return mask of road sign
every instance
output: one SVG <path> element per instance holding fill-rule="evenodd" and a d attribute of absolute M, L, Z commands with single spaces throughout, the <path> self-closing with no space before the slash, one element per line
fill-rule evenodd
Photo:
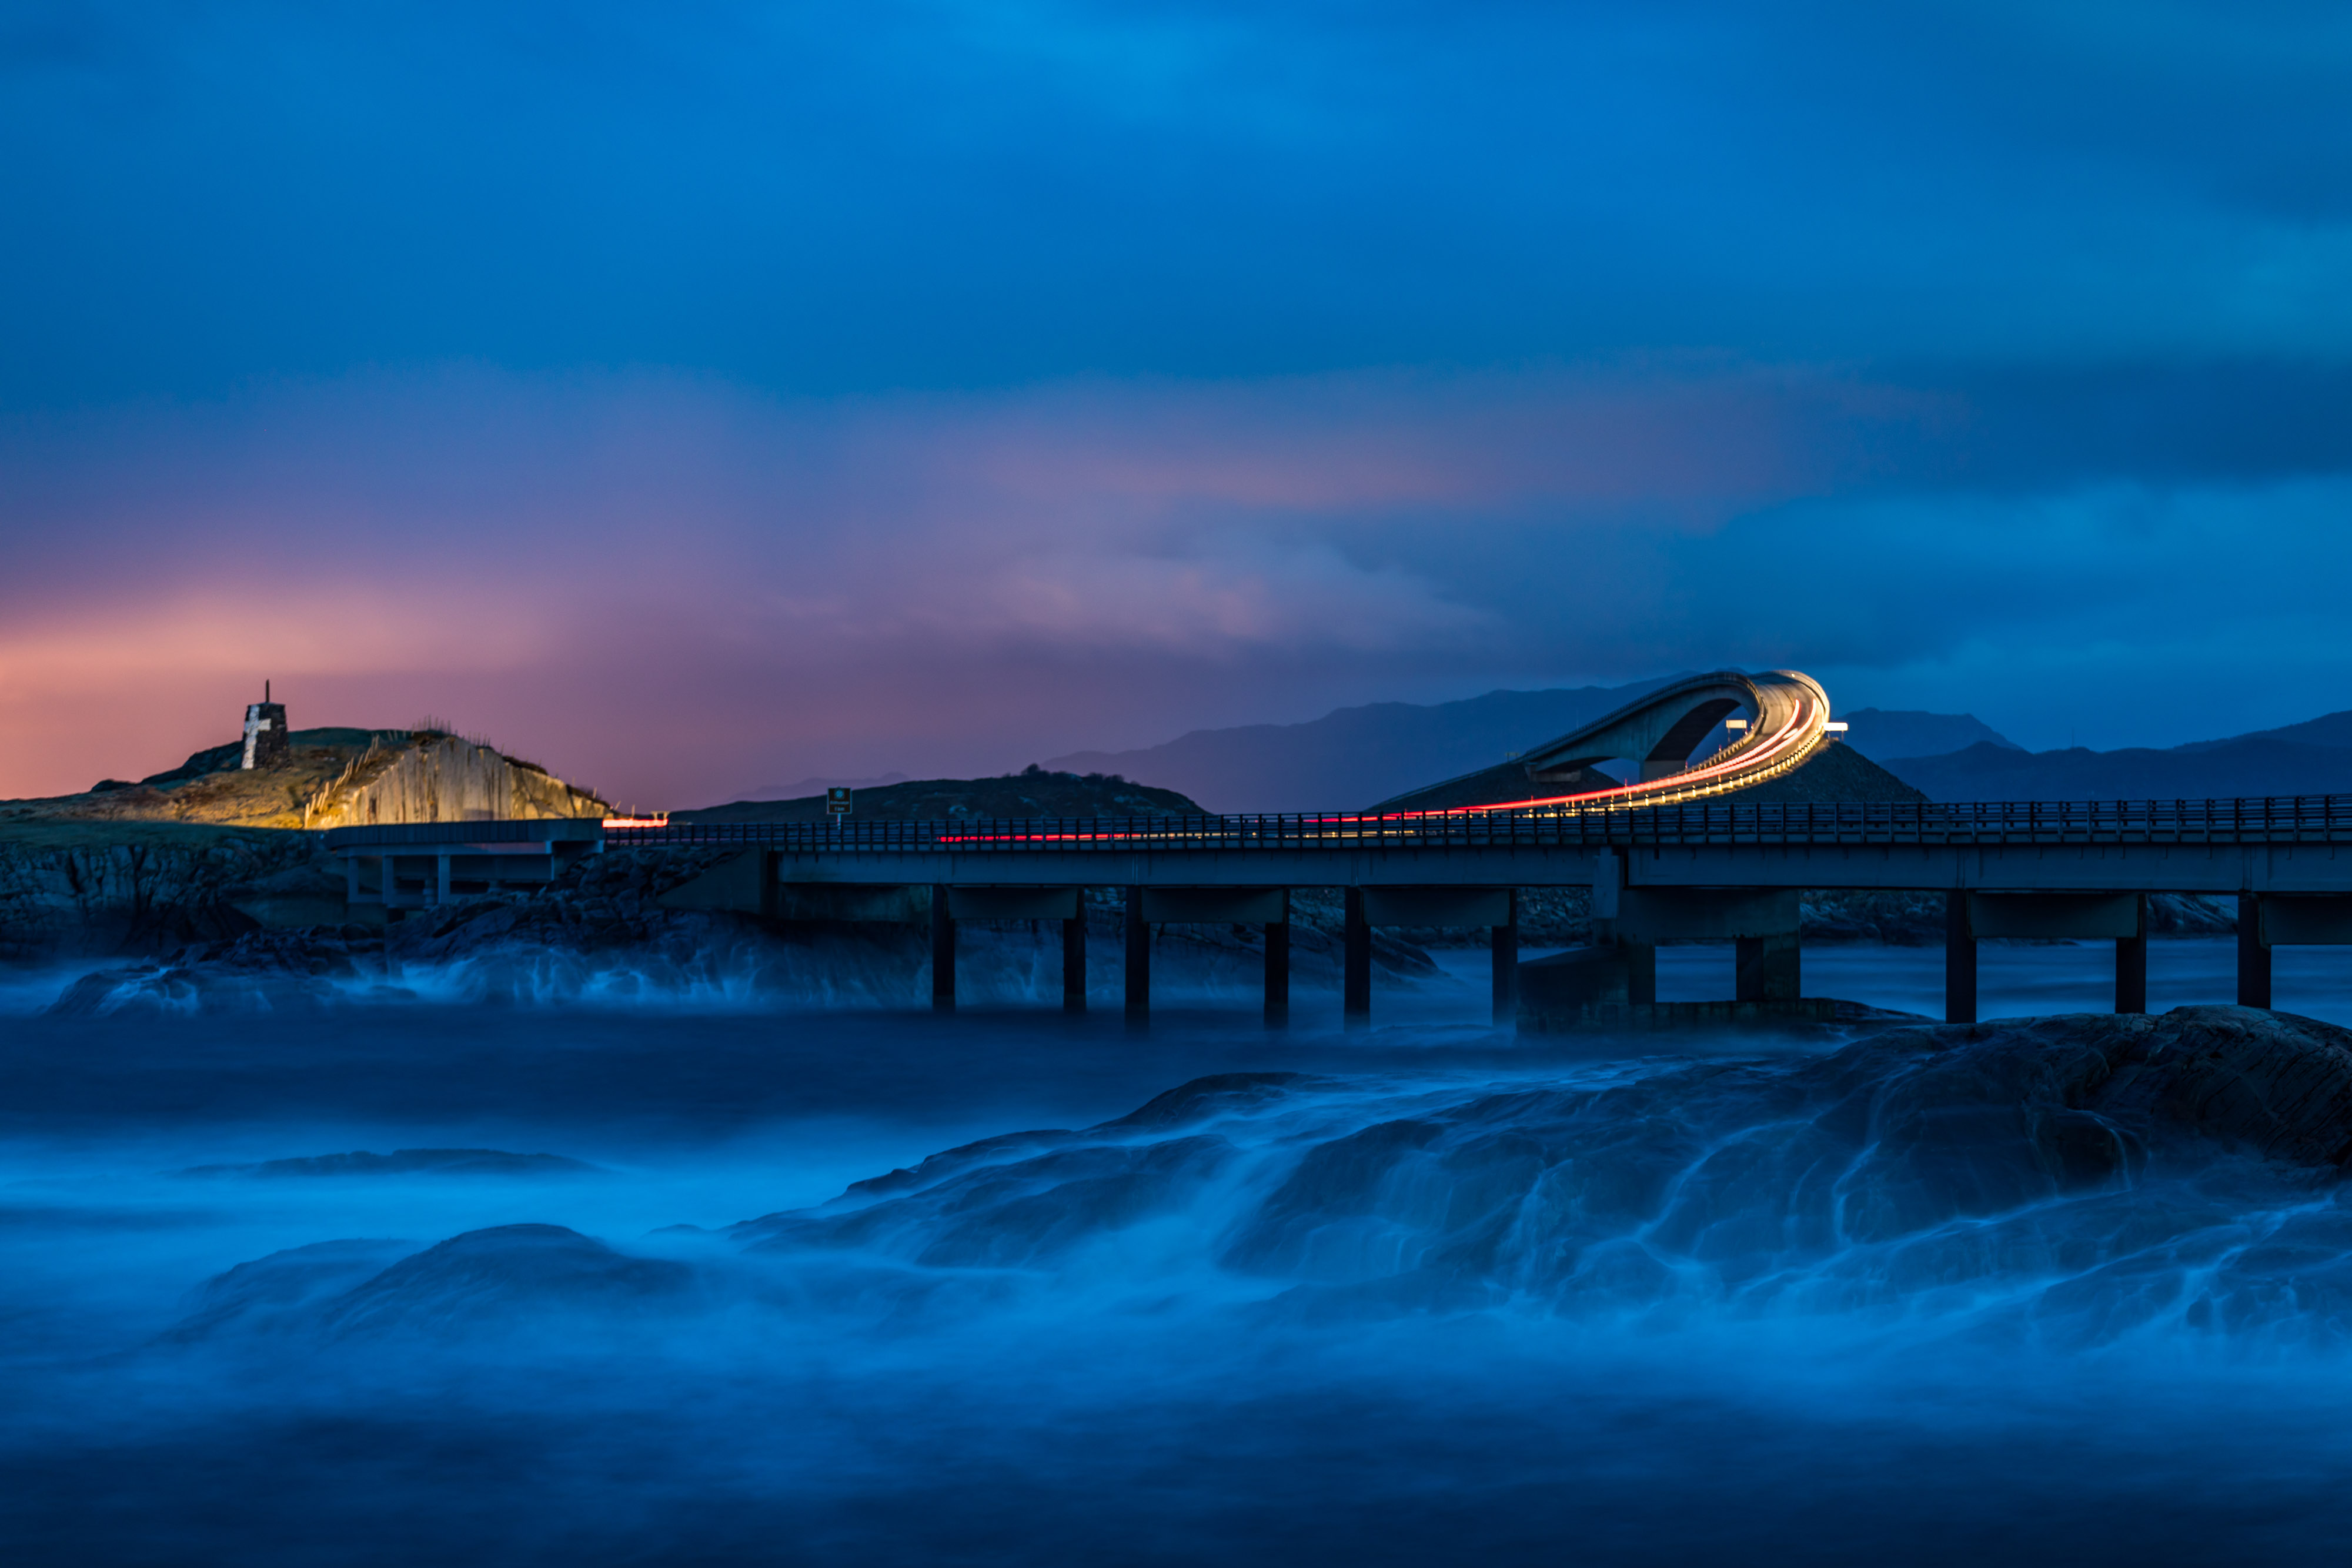
<path fill-rule="evenodd" d="M 830 817 L 842 818 L 849 816 L 852 812 L 852 789 L 845 787 L 833 787 L 826 789 L 825 810 Z"/>

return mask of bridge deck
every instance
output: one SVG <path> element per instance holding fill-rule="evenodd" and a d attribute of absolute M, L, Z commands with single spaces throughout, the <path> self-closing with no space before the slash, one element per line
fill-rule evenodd
<path fill-rule="evenodd" d="M 682 844 L 760 843 L 800 853 L 906 852 L 971 853 L 1364 848 L 1612 847 L 1769 844 L 2132 844 L 2352 842 L 2352 795 L 2222 800 L 1735 805 L 1694 804 L 1627 811 L 1517 810 L 894 821 L 679 825 L 608 830 L 610 841 Z"/>
<path fill-rule="evenodd" d="M 609 830 L 611 845 L 755 845 L 776 852 L 782 880 L 808 882 L 1275 886 L 1412 884 L 1520 886 L 1593 884 L 1840 888 L 1954 888 L 2206 892 L 2352 892 L 2352 796 L 2231 800 L 1750 805 L 1693 804 L 1633 811 L 1499 811 L 696 825 Z"/>

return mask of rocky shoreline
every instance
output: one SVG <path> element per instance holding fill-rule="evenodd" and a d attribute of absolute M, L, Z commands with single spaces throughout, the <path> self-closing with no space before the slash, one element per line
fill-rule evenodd
<path fill-rule="evenodd" d="M 187 824 L 112 824 L 103 835 L 65 825 L 11 826 L 0 838 L 0 964 L 36 966 L 100 957 L 156 956 L 193 943 L 231 939 L 249 932 L 339 923 L 345 918 L 343 878 L 313 833 Z"/>
<path fill-rule="evenodd" d="M 417 911 L 389 925 L 346 924 L 202 932 L 198 940 L 86 975 L 67 988 L 52 1010 L 92 1015 L 139 1006 L 182 1009 L 308 1006 L 440 995 L 477 1001 L 621 993 L 803 999 L 820 1005 L 912 1005 L 928 994 L 929 932 L 908 925 L 821 921 L 768 922 L 750 915 L 665 908 L 661 897 L 737 852 L 731 849 L 615 850 L 583 860 L 551 887 Z M 977 1001 L 1058 987 L 1059 931 L 1037 921 L 961 922 L 959 986 Z M 1263 933 L 1255 927 L 1171 925 L 1154 932 L 1155 958 L 1183 982 L 1255 986 L 1262 960 Z M 1341 959 L 1339 899 L 1302 897 L 1294 907 L 1292 971 L 1298 985 L 1337 988 Z M 1116 987 L 1124 915 L 1114 889 L 1087 889 L 1090 984 L 1101 994 Z M 1374 933 L 1374 967 L 1391 978 L 1433 978 L 1439 968 L 1420 946 L 1382 931 Z M 191 918 L 152 919 L 143 930 L 189 929 Z"/>
<path fill-rule="evenodd" d="M 137 823 L 111 829 L 102 843 L 61 827 L 18 827 L 0 841 L 0 963 L 25 968 L 116 960 L 59 999 L 66 1010 L 100 1010 L 125 1005 L 271 1005 L 387 993 L 426 971 L 465 972 L 465 995 L 560 994 L 622 982 L 658 990 L 875 1001 L 912 998 L 929 956 L 925 933 L 908 925 L 762 922 L 752 916 L 665 908 L 662 896 L 734 852 L 698 848 L 618 849 L 584 860 L 551 887 L 414 912 L 389 926 L 348 923 L 341 874 L 315 833 Z M 1922 946 L 1942 941 L 1943 901 L 1937 894 L 1809 893 L 1802 901 L 1805 941 Z M 1059 950 L 1031 921 L 965 922 L 963 982 L 978 997 L 1036 988 Z M 1213 983 L 1246 985 L 1261 959 L 1263 934 L 1255 926 L 1162 926 L 1153 939 L 1163 958 Z M 1293 892 L 1293 976 L 1302 986 L 1337 985 L 1343 923 L 1340 890 L 1304 888 Z M 1581 888 L 1532 888 L 1520 894 L 1522 947 L 1538 951 L 1590 942 L 1589 894 Z M 1373 932 L 1375 967 L 1394 980 L 1433 977 L 1432 950 L 1485 946 L 1484 930 L 1382 928 Z M 2221 901 L 2159 894 L 2150 899 L 2151 936 L 2226 935 L 2234 913 Z M 1117 889 L 1090 888 L 1087 895 L 1091 953 L 1109 989 L 1123 925 Z"/>

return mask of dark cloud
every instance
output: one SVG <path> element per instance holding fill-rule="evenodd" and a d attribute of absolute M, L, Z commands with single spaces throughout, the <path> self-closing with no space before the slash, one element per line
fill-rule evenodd
<path fill-rule="evenodd" d="M 2032 742 L 2095 706 L 2124 740 L 2224 733 L 2229 692 L 2260 690 L 2269 723 L 2341 705 L 2331 626 L 2352 437 L 2351 34 L 2324 7 L 1288 5 L 880 5 L 845 6 L 17 7 L 0 28 L 0 193 L 18 240 L 0 254 L 0 713 L 16 737 L 0 791 L 70 787 L 205 742 L 263 674 L 296 683 L 319 716 L 390 723 L 437 708 L 644 800 L 704 797 L 771 777 L 1009 766 L 1076 747 L 1145 744 L 1194 725 L 1308 716 L 1333 703 L 1745 662 L 1832 669 L 1859 702 L 1975 708 Z M 2133 668 L 2203 695 L 2172 706 L 2111 695 Z"/>
<path fill-rule="evenodd" d="M 209 393 L 247 376 L 477 357 L 516 367 L 683 363 L 777 391 L 988 384 L 1091 372 L 1243 375 L 1395 362 L 1484 363 L 1679 344 L 1727 347 L 1771 358 L 2342 353 L 2352 336 L 2343 289 L 2344 43 L 2330 17 L 2138 10 L 2094 26 L 2084 9 L 1802 7 L 1769 16 L 1720 7 L 988 7 L 883 5 L 371 10 L 238 5 L 159 15 L 63 7 L 26 19 L 0 105 L 0 196 L 34 240 L 0 256 L 0 397 L 19 405 L 161 392 Z"/>

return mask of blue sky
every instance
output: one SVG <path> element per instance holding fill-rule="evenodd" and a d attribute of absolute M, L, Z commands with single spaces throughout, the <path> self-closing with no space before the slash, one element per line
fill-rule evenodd
<path fill-rule="evenodd" d="M 0 19 L 0 199 L 16 221 L 0 257 L 0 724 L 14 739 L 0 793 L 58 789 L 156 767 L 214 737 L 265 673 L 316 722 L 393 723 L 439 711 L 614 792 L 679 806 L 816 772 L 960 772 L 1388 696 L 1425 699 L 1732 664 L 1805 667 L 1843 704 L 1970 709 L 2028 745 L 2171 744 L 2343 707 L 2352 415 L 2352 14 L 2325 6 L 819 5 L 344 7 L 17 5 Z"/>

